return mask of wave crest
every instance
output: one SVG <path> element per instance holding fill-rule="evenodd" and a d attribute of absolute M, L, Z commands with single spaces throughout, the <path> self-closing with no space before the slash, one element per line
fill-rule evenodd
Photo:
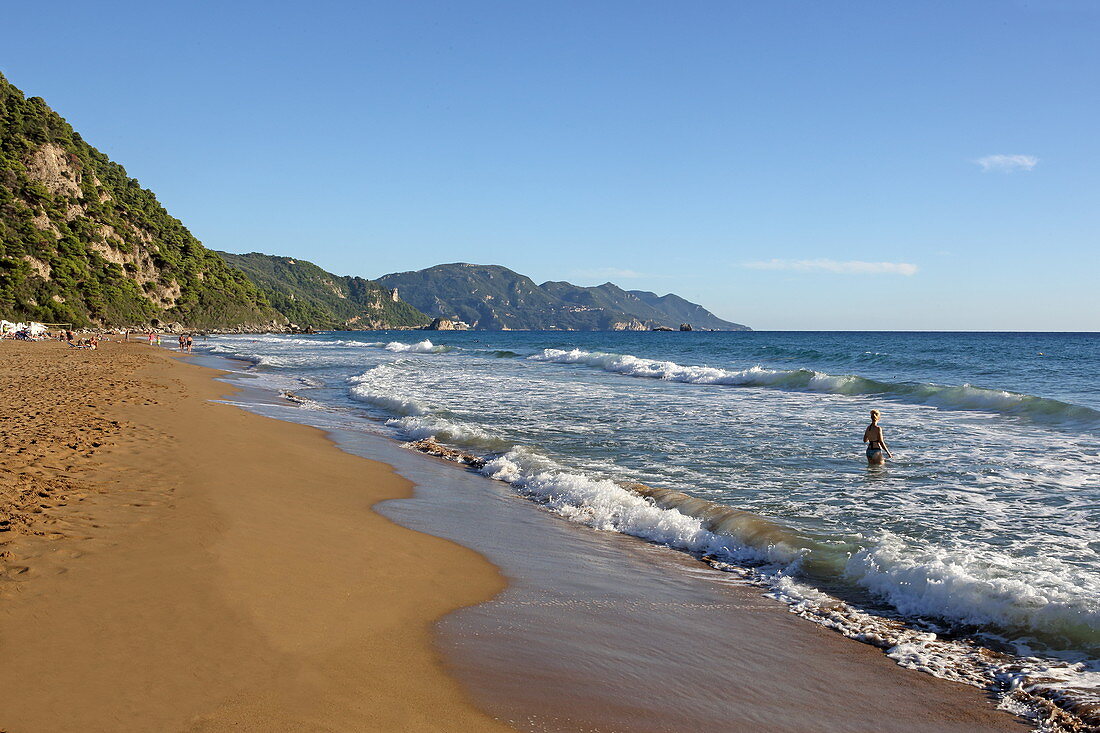
<path fill-rule="evenodd" d="M 870 395 L 953 410 L 985 411 L 1043 422 L 1100 426 L 1100 411 L 1047 398 L 966 384 L 954 386 L 915 382 L 890 383 L 869 379 L 855 375 L 833 375 L 808 369 L 776 370 L 756 366 L 743 370 L 729 370 L 705 366 L 694 366 L 641 358 L 631 355 L 548 348 L 527 358 L 533 361 L 582 365 L 629 376 L 692 384 L 757 387 L 854 396 Z"/>
<path fill-rule="evenodd" d="M 430 340 L 426 340 L 412 344 L 408 344 L 400 342 L 390 342 L 383 347 L 388 351 L 398 353 L 444 353 L 452 350 L 453 347 L 433 344 Z"/>

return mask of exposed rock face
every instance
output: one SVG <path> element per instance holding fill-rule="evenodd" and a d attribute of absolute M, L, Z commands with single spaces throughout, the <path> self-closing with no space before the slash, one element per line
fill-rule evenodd
<path fill-rule="evenodd" d="M 53 143 L 47 143 L 33 151 L 24 162 L 29 177 L 40 182 L 53 195 L 61 195 L 78 199 L 84 197 L 80 185 L 81 175 L 75 155 L 71 161 L 69 155 L 61 146 Z"/>
<path fill-rule="evenodd" d="M 692 326 L 687 323 L 683 323 L 679 325 L 679 330 L 683 332 L 688 332 L 693 330 Z"/>
<path fill-rule="evenodd" d="M 49 280 L 51 276 L 51 268 L 49 264 L 37 259 L 30 255 L 24 255 L 22 258 L 36 275 L 45 280 Z"/>
<path fill-rule="evenodd" d="M 173 308 L 183 291 L 175 278 L 165 279 L 152 258 L 160 251 L 152 234 L 137 224 L 127 221 L 121 223 L 125 236 L 109 223 L 95 226 L 96 238 L 86 243 L 87 248 L 108 262 L 118 265 L 140 285 L 146 297 L 159 309 L 166 310 Z M 66 223 L 88 217 L 88 208 L 81 200 L 85 198 L 81 186 L 82 176 L 79 160 L 57 145 L 48 143 L 34 150 L 25 161 L 28 178 L 41 184 L 54 195 L 69 198 L 64 213 Z M 28 256 L 23 257 L 39 277 L 49 281 L 52 273 L 49 264 Z M 33 221 L 41 230 L 59 234 L 58 226 L 42 213 Z M 97 177 L 90 182 L 96 187 L 96 200 L 103 201 L 111 199 Z M 55 302 L 65 302 L 54 298 Z M 203 273 L 198 274 L 200 281 Z"/>
<path fill-rule="evenodd" d="M 439 444 L 432 437 L 411 442 L 405 446 L 417 451 L 478 469 L 482 468 L 487 464 L 486 460 L 475 455 Z"/>
<path fill-rule="evenodd" d="M 455 322 L 453 320 L 436 317 L 429 325 L 424 328 L 427 330 L 433 330 L 437 331 L 450 330 L 457 330 Z"/>
<path fill-rule="evenodd" d="M 648 329 L 648 325 L 637 319 L 631 319 L 627 321 L 616 322 L 611 325 L 611 330 L 618 331 L 644 331 Z"/>

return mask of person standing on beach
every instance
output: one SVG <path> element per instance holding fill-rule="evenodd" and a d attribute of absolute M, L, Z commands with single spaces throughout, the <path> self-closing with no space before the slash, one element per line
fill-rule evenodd
<path fill-rule="evenodd" d="M 178 345 L 181 352 L 185 351 L 185 336 L 181 334 L 178 339 Z"/>
<path fill-rule="evenodd" d="M 863 442 L 867 443 L 867 450 L 866 454 L 869 465 L 884 465 L 886 457 L 893 458 L 885 442 L 882 429 L 878 424 L 880 413 L 874 408 L 871 412 L 871 423 L 866 429 L 863 438 Z"/>
<path fill-rule="evenodd" d="M 193 345 L 193 338 L 189 333 L 185 338 L 185 349 L 187 353 L 191 353 Z"/>

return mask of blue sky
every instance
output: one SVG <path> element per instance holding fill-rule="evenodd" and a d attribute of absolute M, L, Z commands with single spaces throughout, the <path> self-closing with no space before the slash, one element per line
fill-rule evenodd
<path fill-rule="evenodd" d="M 301 256 L 341 274 L 377 275 L 455 261 L 502 264 L 535 278 L 679 293 L 727 318 L 763 329 L 1099 330 L 1100 321 L 1100 4 L 1092 2 L 584 2 L 108 2 L 5 3 L 0 70 L 28 95 L 42 96 L 93 144 L 124 165 L 210 248 Z"/>

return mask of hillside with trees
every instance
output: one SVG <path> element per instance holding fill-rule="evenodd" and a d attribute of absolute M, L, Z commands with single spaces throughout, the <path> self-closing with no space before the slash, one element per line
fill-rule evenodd
<path fill-rule="evenodd" d="M 90 145 L 39 97 L 26 97 L 0 74 L 0 313 L 9 319 L 72 323 L 77 326 L 127 326 L 175 321 L 193 327 L 246 327 L 256 329 L 279 327 L 287 320 L 275 311 L 258 287 L 204 246 L 120 165 Z"/>
<path fill-rule="evenodd" d="M 454 263 L 431 267 L 423 270 L 385 275 L 377 280 L 383 286 L 398 289 L 404 299 L 429 316 L 461 320 L 480 330 L 647 330 L 651 328 L 674 328 L 685 322 L 699 329 L 744 331 L 749 327 L 721 319 L 700 306 L 673 295 L 660 296 L 646 291 L 626 291 L 611 283 L 595 287 L 583 287 L 564 282 L 549 282 L 538 285 L 528 277 L 501 266 Z"/>
<path fill-rule="evenodd" d="M 273 307 L 295 324 L 321 330 L 346 329 L 376 329 L 396 327 L 413 327 L 426 325 L 431 319 L 398 297 L 398 292 L 361 277 L 335 275 L 306 260 L 255 253 L 237 255 L 224 252 L 217 252 L 227 263 L 243 272 L 259 287 Z"/>

